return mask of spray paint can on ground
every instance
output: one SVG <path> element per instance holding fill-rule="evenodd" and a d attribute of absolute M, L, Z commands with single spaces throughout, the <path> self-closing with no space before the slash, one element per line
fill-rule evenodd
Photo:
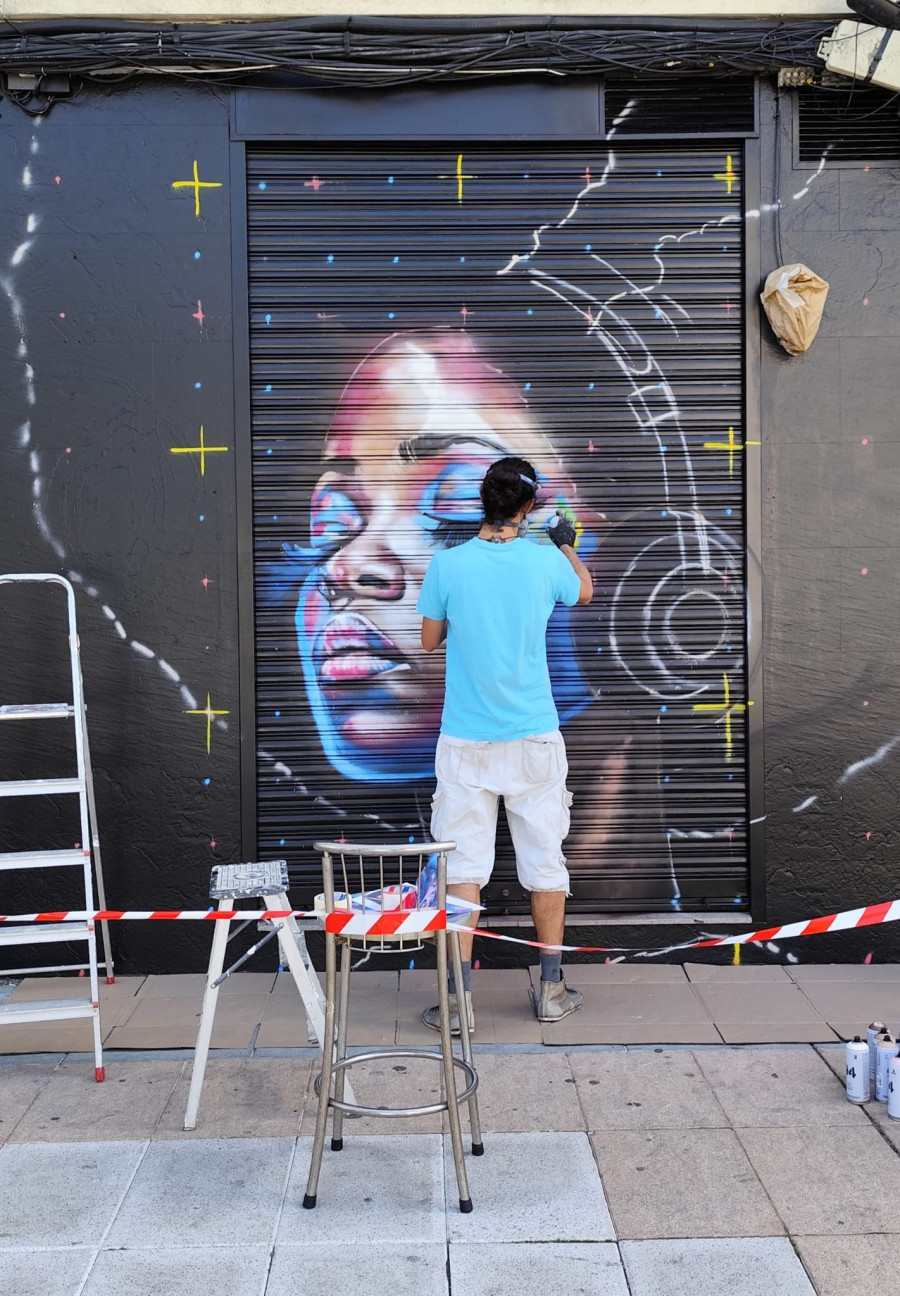
<path fill-rule="evenodd" d="M 856 1036 L 852 1041 L 848 1041 L 845 1047 L 846 1077 L 846 1091 L 848 1100 L 858 1104 L 869 1102 L 871 1095 L 871 1086 L 869 1068 L 869 1051 L 867 1042 Z"/>
<path fill-rule="evenodd" d="M 897 1052 L 897 1044 L 889 1032 L 885 1032 L 878 1037 L 876 1045 L 876 1070 L 875 1097 L 877 1101 L 888 1102 L 888 1082 L 889 1074 L 888 1069 L 891 1061 Z"/>
<path fill-rule="evenodd" d="M 900 1121 L 900 1053 L 890 1059 L 888 1071 L 888 1102 L 887 1113 L 890 1118 Z"/>
<path fill-rule="evenodd" d="M 876 1043 L 877 1037 L 887 1031 L 887 1026 L 882 1021 L 873 1021 L 869 1026 L 867 1030 L 867 1039 L 870 1055 L 870 1084 L 874 1090 L 876 1076 Z"/>

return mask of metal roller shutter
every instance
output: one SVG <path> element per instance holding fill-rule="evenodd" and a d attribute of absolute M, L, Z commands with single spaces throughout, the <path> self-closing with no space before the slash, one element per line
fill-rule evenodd
<path fill-rule="evenodd" d="M 496 451 L 472 440 L 476 422 L 510 453 L 523 453 L 555 487 L 547 508 L 571 506 L 584 527 L 580 548 L 594 570 L 597 590 L 592 607 L 554 614 L 549 639 L 551 670 L 568 749 L 574 805 L 566 850 L 574 883 L 570 912 L 723 908 L 747 903 L 744 610 L 741 147 L 634 144 L 616 150 L 497 148 L 305 151 L 269 146 L 248 150 L 248 180 L 260 852 L 288 857 L 296 883 L 314 883 L 318 864 L 307 846 L 316 836 L 402 840 L 427 831 L 443 663 L 418 651 L 417 585 L 432 547 L 465 539 L 476 527 L 475 485 Z M 492 909 L 525 910 L 504 831 L 487 900 Z"/>

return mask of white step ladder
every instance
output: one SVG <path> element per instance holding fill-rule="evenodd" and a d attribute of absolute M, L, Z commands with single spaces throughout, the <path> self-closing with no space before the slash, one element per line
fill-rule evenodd
<path fill-rule="evenodd" d="M 184 1124 L 185 1131 L 195 1130 L 220 985 L 271 939 L 277 938 L 281 962 L 290 970 L 306 1012 L 310 1042 L 317 1043 L 324 1038 L 325 996 L 309 957 L 304 934 L 294 917 L 260 921 L 259 913 L 267 910 L 289 912 L 292 907 L 288 898 L 288 878 L 286 860 L 213 866 L 209 897 L 217 901 L 219 910 L 234 910 L 236 899 L 255 899 L 261 902 L 262 909 L 242 911 L 242 925 L 230 934 L 230 920 L 214 920 L 214 933 L 194 1056 L 193 1068 Z M 226 944 L 254 921 L 267 933 L 223 972 Z"/>
<path fill-rule="evenodd" d="M 0 853 L 0 871 L 80 868 L 83 880 L 83 907 L 88 913 L 95 909 L 92 864 L 95 869 L 99 907 L 106 908 L 86 719 L 73 586 L 58 574 L 0 574 L 0 586 L 15 583 L 59 584 L 66 590 L 72 703 L 0 705 L 0 723 L 61 719 L 73 722 L 76 750 L 77 772 L 74 777 L 20 780 L 0 782 L 0 797 L 78 795 L 81 827 L 80 844 L 72 849 L 34 850 Z M 108 984 L 113 982 L 113 967 L 107 923 L 103 923 L 104 963 L 98 964 L 94 922 L 0 925 L 0 946 L 26 945 L 30 946 L 85 941 L 88 963 L 50 965 L 44 967 L 0 968 L 0 975 L 28 975 L 41 972 L 89 971 L 90 998 L 0 1004 L 0 1025 L 91 1018 L 93 1029 L 96 1081 L 104 1080 L 99 1001 L 99 966 L 104 968 Z"/>

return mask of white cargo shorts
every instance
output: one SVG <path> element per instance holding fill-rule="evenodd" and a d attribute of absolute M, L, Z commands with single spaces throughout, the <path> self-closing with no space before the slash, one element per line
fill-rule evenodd
<path fill-rule="evenodd" d="M 502 795 L 515 851 L 519 881 L 526 890 L 569 893 L 569 876 L 561 844 L 569 832 L 572 795 L 565 786 L 568 769 L 564 740 L 559 730 L 537 736 L 505 742 L 472 741 L 441 734 L 437 745 L 435 763 L 437 786 L 432 803 L 431 830 L 434 840 L 454 840 L 458 846 L 448 857 L 447 883 L 471 883 L 483 887 L 490 878 L 494 863 L 499 799 Z"/>

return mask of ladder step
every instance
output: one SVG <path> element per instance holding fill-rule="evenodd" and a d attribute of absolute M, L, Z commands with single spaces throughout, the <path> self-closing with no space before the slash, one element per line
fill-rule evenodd
<path fill-rule="evenodd" d="M 0 706 L 0 721 L 5 720 L 55 718 L 73 717 L 75 713 L 73 704 L 63 703 L 48 703 L 46 704 L 17 704 Z"/>
<path fill-rule="evenodd" d="M 48 1000 L 16 1003 L 0 1003 L 0 1025 L 15 1022 L 30 1022 L 84 1018 L 92 1018 L 99 1010 L 94 1008 L 90 1000 Z"/>
<path fill-rule="evenodd" d="M 72 922 L 8 925 L 0 922 L 0 946 L 9 945 L 51 943 L 93 939 L 95 933 L 86 923 Z"/>
<path fill-rule="evenodd" d="M 0 782 L 0 797 L 7 797 L 31 795 L 50 795 L 62 793 L 81 793 L 84 789 L 84 782 L 77 777 L 69 778 L 24 780 Z"/>
<path fill-rule="evenodd" d="M 79 849 L 60 849 L 56 850 L 31 851 L 0 853 L 0 870 L 41 868 L 52 867 L 84 866 L 85 861 L 84 853 Z"/>

